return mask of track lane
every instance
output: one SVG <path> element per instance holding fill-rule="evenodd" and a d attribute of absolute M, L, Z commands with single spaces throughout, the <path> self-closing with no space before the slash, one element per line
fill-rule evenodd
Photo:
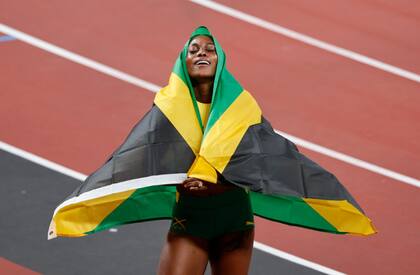
<path fill-rule="evenodd" d="M 1 136 L 12 143 L 16 141 L 24 148 L 40 148 L 43 154 L 57 160 L 64 159 L 86 159 L 85 164 L 89 163 L 84 169 L 78 169 L 84 173 L 91 172 L 104 162 L 106 154 L 110 154 L 123 140 L 132 126 L 142 117 L 151 106 L 153 101 L 153 93 L 144 92 L 139 97 L 139 89 L 117 79 L 110 78 L 102 74 L 39 50 L 20 42 L 2 47 L 2 61 L 5 66 L 1 72 L 2 76 L 1 111 L 4 115 L 0 121 Z M 89 139 L 93 142 L 90 149 L 79 147 Z M 125 120 L 123 124 L 118 123 L 121 119 Z M 97 150 L 104 152 L 98 156 Z"/>
<path fill-rule="evenodd" d="M 0 129 L 9 129 L 0 131 L 0 139 L 84 173 L 89 173 L 99 166 L 122 140 L 143 110 L 147 109 L 152 99 L 145 100 L 145 92 L 126 84 L 38 50 L 18 41 L 5 56 L 10 56 L 6 63 L 12 74 L 3 79 L 1 85 L 8 91 L 6 105 L 1 105 L 0 114 L 3 119 L 0 123 Z M 324 234 L 287 226 L 281 231 L 278 224 L 266 223 L 261 219 L 257 224 L 257 240 L 296 254 L 326 265 L 347 272 L 354 269 L 348 259 L 356 251 L 360 251 L 362 271 L 378 271 L 377 267 L 368 264 L 377 258 L 381 259 L 384 273 L 395 270 L 401 265 L 412 267 L 413 257 L 395 259 L 395 254 L 388 251 L 407 251 L 414 256 L 418 251 L 418 246 L 414 246 L 419 240 L 414 230 L 420 225 L 412 218 L 419 206 L 417 202 L 418 190 L 413 187 L 406 186 L 374 174 L 370 177 L 368 172 L 310 152 L 304 152 L 339 176 L 376 223 L 381 233 L 371 238 L 344 237 Z M 340 253 L 328 254 L 335 247 L 341 247 Z M 393 194 L 398 194 L 391 205 L 388 200 Z M 389 267 L 383 264 L 391 261 L 399 263 Z M 312 243 L 318 238 L 315 251 Z M 408 237 L 402 239 L 400 233 Z M 380 246 L 384 251 L 375 248 Z M 407 227 L 401 228 L 401 223 Z"/>
<path fill-rule="evenodd" d="M 112 7 L 108 2 L 92 21 L 90 14 L 94 10 L 93 3 L 85 4 L 77 11 L 69 5 L 47 7 L 55 10 L 54 16 L 61 17 L 54 26 L 33 16 L 46 11 L 34 7 L 27 23 L 20 19 L 9 16 L 8 20 L 43 38 L 132 74 L 161 85 L 165 84 L 174 59 L 184 41 L 183 37 L 197 24 L 196 17 L 210 25 L 228 52 L 230 68 L 244 86 L 254 94 L 261 104 L 266 115 L 277 128 L 314 142 L 413 177 L 420 177 L 417 167 L 420 162 L 419 147 L 420 132 L 416 126 L 415 118 L 420 116 L 417 104 L 420 100 L 418 85 L 388 74 L 335 56 L 247 25 L 190 3 L 172 2 L 164 6 L 154 2 L 146 2 L 133 11 L 125 13 L 126 5 Z M 174 31 L 168 32 L 173 24 L 162 20 L 146 28 L 133 23 L 141 17 L 146 23 L 157 17 L 168 18 L 175 13 L 179 14 Z M 19 3 L 9 7 L 20 11 Z M 115 25 L 107 25 L 111 16 Z M 241 41 L 253 41 L 252 47 Z"/>
<path fill-rule="evenodd" d="M 138 87 L 156 93 L 162 88 L 155 84 L 126 73 L 91 59 L 77 54 L 55 45 L 2 24 L 0 24 L 0 30 L 4 31 L 14 38 L 55 55 L 109 76 L 134 85 Z M 396 180 L 405 183 L 418 187 L 420 187 L 420 181 L 416 179 L 379 166 L 362 160 L 322 146 L 301 138 L 289 134 L 283 131 L 276 130 L 277 133 L 284 136 L 294 142 L 298 145 L 309 150 L 319 153 L 355 166 Z"/>
<path fill-rule="evenodd" d="M 288 0 L 274 1 L 264 0 L 257 3 L 249 1 L 216 0 L 216 2 L 294 30 L 314 37 L 333 44 L 371 57 L 416 73 L 420 73 L 420 46 L 418 42 L 418 30 L 420 26 L 420 3 L 413 1 L 397 1 L 375 0 L 368 1 L 354 0 L 350 2 L 342 1 L 327 1 L 319 2 L 304 0 L 298 1 Z"/>

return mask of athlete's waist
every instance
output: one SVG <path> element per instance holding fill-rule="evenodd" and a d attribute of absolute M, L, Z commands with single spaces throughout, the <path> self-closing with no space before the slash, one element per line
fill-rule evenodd
<path fill-rule="evenodd" d="M 206 186 L 206 190 L 190 190 L 189 188 L 185 188 L 182 184 L 178 185 L 177 186 L 177 190 L 180 194 L 190 196 L 202 197 L 206 197 L 221 194 L 230 191 L 239 189 L 243 189 L 242 188 L 230 183 L 217 184 L 205 182 L 202 183 Z"/>

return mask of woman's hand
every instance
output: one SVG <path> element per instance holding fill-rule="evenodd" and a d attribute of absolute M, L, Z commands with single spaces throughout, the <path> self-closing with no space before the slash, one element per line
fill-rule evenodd
<path fill-rule="evenodd" d="M 184 188 L 190 191 L 200 191 L 207 190 L 208 188 L 205 183 L 205 182 L 199 179 L 195 178 L 187 178 L 182 184 Z"/>

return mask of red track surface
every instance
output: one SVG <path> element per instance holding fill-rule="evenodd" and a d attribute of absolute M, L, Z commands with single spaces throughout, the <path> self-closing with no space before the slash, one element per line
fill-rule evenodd
<path fill-rule="evenodd" d="M 206 24 L 221 42 L 228 55 L 228 67 L 244 86 L 256 96 L 268 118 L 276 128 L 328 147 L 419 179 L 420 147 L 420 132 L 418 128 L 420 94 L 418 84 L 291 40 L 187 2 L 166 3 L 127 1 L 117 6 L 107 3 L 76 1 L 39 6 L 36 1 L 8 3 L 7 12 L 0 12 L 0 21 L 25 32 L 160 85 L 164 85 L 177 55 L 191 30 L 199 24 Z M 126 135 L 133 124 L 148 110 L 153 98 L 151 93 L 16 41 L 1 44 L 1 79 L 2 99 L 0 103 L 0 140 L 4 141 L 84 173 L 89 173 L 99 166 Z M 378 227 L 379 234 L 368 238 L 331 235 L 258 220 L 257 240 L 294 254 L 351 274 L 413 274 L 420 268 L 415 258 L 420 252 L 419 220 L 416 212 L 420 207 L 418 189 L 315 153 L 303 150 L 308 155 L 335 173 L 346 185 Z M 330 11 L 335 7 L 318 10 L 306 4 L 297 5 L 300 11 L 307 7 L 320 23 L 319 27 L 307 17 L 300 17 L 299 23 L 300 29 L 314 35 L 327 41 L 418 72 L 420 68 L 413 53 L 406 51 L 411 47 L 416 47 L 397 23 L 390 32 L 395 43 L 389 43 L 371 26 L 365 31 L 361 22 L 348 16 L 338 16 Z M 288 18 L 283 14 L 294 14 L 285 4 L 278 17 L 274 8 L 265 16 L 264 10 L 256 9 L 253 14 L 281 24 L 293 26 L 292 17 Z M 357 10 L 365 11 L 375 23 L 384 22 L 386 16 L 373 17 L 372 4 L 363 5 L 359 0 Z M 329 17 L 324 14 L 340 19 L 341 26 L 331 26 Z M 396 18 L 412 17 L 396 10 Z M 246 4 L 237 7 L 245 11 L 250 8 Z M 386 15 L 394 13 L 388 9 Z"/>
<path fill-rule="evenodd" d="M 278 1 L 260 0 L 256 6 L 254 1 L 246 0 L 239 1 L 223 0 L 218 2 L 299 32 L 368 56 L 413 72 L 420 73 L 420 47 L 418 29 L 420 14 L 420 3 L 416 1 L 359 0 L 345 1 L 333 1 L 323 2 L 308 0 L 284 0 Z"/>
<path fill-rule="evenodd" d="M 3 275 L 39 275 L 40 273 L 35 272 L 20 265 L 18 265 L 1 257 L 0 258 L 0 273 Z"/>

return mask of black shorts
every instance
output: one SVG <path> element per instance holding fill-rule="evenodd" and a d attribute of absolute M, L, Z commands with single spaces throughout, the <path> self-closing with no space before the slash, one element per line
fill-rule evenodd
<path fill-rule="evenodd" d="M 254 224 L 253 213 L 251 205 L 249 191 L 238 187 L 219 194 L 204 196 L 197 196 L 186 194 L 179 194 L 179 197 L 173 209 L 173 217 L 170 229 L 170 232 L 178 234 L 184 234 L 202 238 L 209 240 L 219 237 L 227 233 L 246 230 L 254 228 Z"/>

